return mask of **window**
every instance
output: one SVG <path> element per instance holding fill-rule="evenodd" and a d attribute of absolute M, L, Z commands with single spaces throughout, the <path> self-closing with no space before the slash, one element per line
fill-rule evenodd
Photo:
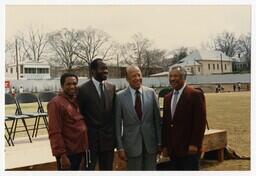
<path fill-rule="evenodd" d="M 215 64 L 213 64 L 213 70 L 215 70 Z"/>
<path fill-rule="evenodd" d="M 6 73 L 8 73 L 8 68 L 6 68 Z"/>
<path fill-rule="evenodd" d="M 10 73 L 13 73 L 13 68 L 10 68 Z"/>
<path fill-rule="evenodd" d="M 35 74 L 36 72 L 36 68 L 25 68 L 25 73 L 32 74 L 30 73 Z"/>
<path fill-rule="evenodd" d="M 210 70 L 210 64 L 208 64 L 208 70 Z"/>
<path fill-rule="evenodd" d="M 217 70 L 219 70 L 219 64 L 217 64 Z"/>
<path fill-rule="evenodd" d="M 200 72 L 200 67 L 198 67 L 198 72 Z"/>
<path fill-rule="evenodd" d="M 47 68 L 37 68 L 37 73 L 40 74 L 45 74 L 49 73 L 49 69 Z"/>
<path fill-rule="evenodd" d="M 227 67 L 225 63 L 225 70 L 227 70 Z"/>

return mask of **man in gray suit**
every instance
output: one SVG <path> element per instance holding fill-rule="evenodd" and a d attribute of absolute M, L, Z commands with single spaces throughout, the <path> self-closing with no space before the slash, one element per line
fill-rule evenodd
<path fill-rule="evenodd" d="M 136 66 L 130 66 L 126 69 L 127 75 L 127 80 L 129 84 L 128 88 L 117 93 L 116 100 L 116 132 L 117 138 L 118 156 L 123 160 L 127 160 L 127 164 L 128 170 L 156 170 L 156 157 L 157 153 L 161 151 L 161 144 L 160 115 L 159 106 L 157 100 L 156 95 L 153 89 L 142 86 L 142 75 L 140 69 Z"/>

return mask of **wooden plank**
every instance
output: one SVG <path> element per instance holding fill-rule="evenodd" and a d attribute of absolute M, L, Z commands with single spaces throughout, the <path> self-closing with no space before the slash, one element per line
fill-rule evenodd
<path fill-rule="evenodd" d="M 226 130 L 218 130 L 212 129 L 214 130 L 206 130 L 205 133 L 203 141 L 203 151 L 206 152 L 216 150 L 222 149 L 226 147 L 227 143 L 227 134 Z"/>
<path fill-rule="evenodd" d="M 47 170 L 47 166 L 50 170 L 54 169 L 56 160 L 52 155 L 49 140 L 47 135 L 43 136 L 39 136 L 33 139 L 33 143 L 28 143 L 27 137 L 21 138 L 17 138 L 15 141 L 15 146 L 8 147 L 7 145 L 5 148 L 5 170 L 11 170 L 13 169 L 18 170 L 25 170 L 29 169 L 34 170 Z M 214 150 L 218 150 L 218 157 L 219 161 L 223 161 L 224 157 L 224 149 L 227 144 L 227 132 L 224 130 L 220 130 L 212 129 L 207 131 L 206 129 L 203 142 L 203 148 L 204 152 L 212 151 Z M 115 154 L 114 165 L 113 170 L 122 170 L 126 168 L 126 162 L 120 161 L 116 153 Z M 164 161 L 165 157 L 159 160 L 159 162 Z"/>
<path fill-rule="evenodd" d="M 37 138 L 33 139 L 33 143 L 28 143 L 27 138 L 17 138 L 15 141 L 15 146 L 11 147 L 6 147 L 5 150 L 5 169 L 21 168 L 22 167 L 31 166 L 45 163 L 49 163 L 54 162 L 56 161 L 55 157 L 52 156 L 49 139 L 48 140 L 48 136 L 38 136 Z"/>

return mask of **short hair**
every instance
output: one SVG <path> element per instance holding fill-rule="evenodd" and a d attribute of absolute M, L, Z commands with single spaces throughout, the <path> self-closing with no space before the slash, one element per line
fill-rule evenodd
<path fill-rule="evenodd" d="M 69 72 L 65 72 L 67 73 L 63 73 L 61 76 L 60 81 L 61 86 L 63 86 L 65 82 L 65 79 L 68 77 L 75 77 L 78 82 L 78 78 L 77 75 L 74 74 Z"/>
<path fill-rule="evenodd" d="M 174 70 L 178 70 L 181 74 L 184 80 L 186 80 L 187 72 L 184 67 L 180 66 L 173 66 L 175 67 L 170 67 L 169 71 L 169 75 L 171 71 Z"/>
<path fill-rule="evenodd" d="M 96 70 L 98 66 L 98 61 L 104 62 L 103 61 L 103 59 L 99 58 L 97 58 L 93 60 L 90 65 L 90 69 L 92 70 Z"/>
<path fill-rule="evenodd" d="M 126 77 L 128 77 L 128 71 L 133 68 L 133 69 L 137 69 L 141 71 L 139 67 L 135 65 L 130 65 L 126 67 L 126 71 L 125 74 L 126 72 Z"/>

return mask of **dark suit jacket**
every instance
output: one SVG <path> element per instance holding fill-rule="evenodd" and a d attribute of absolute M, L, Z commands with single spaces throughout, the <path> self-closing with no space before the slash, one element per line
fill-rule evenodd
<path fill-rule="evenodd" d="M 163 118 L 162 139 L 163 147 L 166 147 L 170 156 L 174 156 L 179 157 L 186 156 L 188 153 L 188 146 L 193 145 L 198 146 L 199 150 L 201 149 L 203 139 L 205 130 L 206 122 L 206 110 L 205 101 L 203 93 L 199 91 L 188 86 L 186 86 L 183 91 L 178 102 L 173 119 L 171 117 L 171 107 L 170 107 L 173 91 L 168 94 L 164 97 L 164 107 Z"/>
<path fill-rule="evenodd" d="M 91 150 L 95 150 L 106 151 L 114 149 L 116 144 L 115 140 L 114 115 L 114 106 L 115 90 L 115 86 L 105 81 L 104 85 L 105 101 L 105 110 L 100 102 L 100 97 L 91 79 L 89 81 L 80 86 L 78 93 L 78 100 L 81 112 L 84 115 L 86 124 L 88 129 L 88 133 L 89 145 Z"/>

